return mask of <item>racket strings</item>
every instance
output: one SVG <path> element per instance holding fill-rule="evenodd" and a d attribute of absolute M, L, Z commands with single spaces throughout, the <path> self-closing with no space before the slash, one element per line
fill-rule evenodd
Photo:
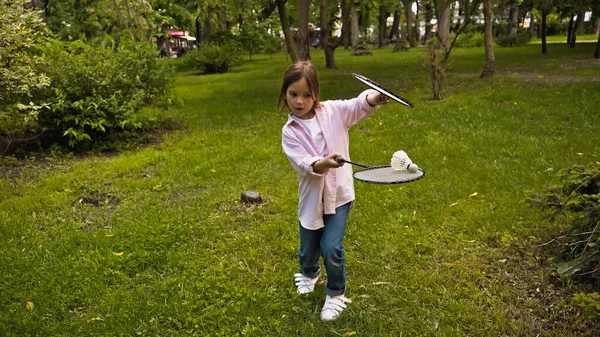
<path fill-rule="evenodd" d="M 384 166 L 380 167 L 375 167 L 361 170 L 354 172 L 354 177 L 358 180 L 366 182 L 374 183 L 389 184 L 401 183 L 413 181 L 421 179 L 424 175 L 424 171 L 418 171 L 414 173 L 407 171 L 400 171 L 396 170 L 389 166 Z"/>

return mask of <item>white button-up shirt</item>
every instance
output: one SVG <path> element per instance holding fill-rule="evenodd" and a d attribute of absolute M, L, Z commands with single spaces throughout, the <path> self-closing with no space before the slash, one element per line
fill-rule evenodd
<path fill-rule="evenodd" d="M 336 208 L 354 200 L 355 196 L 352 176 L 353 172 L 351 165 L 347 164 L 337 169 L 329 169 L 321 173 L 313 172 L 313 163 L 326 157 L 329 153 L 321 153 L 314 141 L 304 127 L 290 114 L 282 130 L 282 146 L 285 153 L 293 167 L 298 174 L 299 184 L 299 199 L 298 214 L 301 225 L 306 229 L 313 230 L 324 227 L 323 214 L 335 214 Z M 316 117 L 325 139 L 326 147 L 330 153 L 340 153 L 345 159 L 350 160 L 349 153 L 349 140 L 348 129 L 377 110 L 378 106 L 373 107 L 368 104 L 366 96 L 371 93 L 377 93 L 372 90 L 365 90 L 357 98 L 346 100 L 324 101 L 315 109 Z"/>

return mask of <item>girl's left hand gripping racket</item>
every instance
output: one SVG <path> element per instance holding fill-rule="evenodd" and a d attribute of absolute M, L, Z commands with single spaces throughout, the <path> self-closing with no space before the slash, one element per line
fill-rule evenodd
<path fill-rule="evenodd" d="M 425 177 L 425 172 L 420 168 L 414 173 L 407 171 L 396 170 L 389 165 L 381 166 L 368 166 L 346 160 L 341 157 L 336 157 L 335 160 L 339 163 L 347 163 L 358 166 L 363 167 L 363 169 L 356 171 L 353 176 L 357 180 L 368 183 L 381 184 L 398 184 L 411 182 L 419 180 Z"/>

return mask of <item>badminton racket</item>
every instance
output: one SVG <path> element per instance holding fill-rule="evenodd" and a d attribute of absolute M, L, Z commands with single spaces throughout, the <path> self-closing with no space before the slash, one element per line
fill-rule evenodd
<path fill-rule="evenodd" d="M 351 74 L 358 80 L 373 89 L 379 92 L 383 95 L 381 100 L 385 100 L 386 97 L 389 97 L 391 99 L 408 107 L 413 107 L 413 104 L 396 94 L 389 90 L 385 88 L 376 82 L 368 78 L 363 76 L 356 73 Z"/>
<path fill-rule="evenodd" d="M 341 157 L 335 157 L 335 161 L 339 163 L 348 163 L 363 168 L 353 173 L 353 176 L 356 180 L 368 183 L 381 184 L 398 184 L 411 182 L 419 180 L 425 177 L 425 172 L 420 168 L 415 172 L 396 170 L 389 165 L 381 166 L 369 166 L 349 161 Z"/>

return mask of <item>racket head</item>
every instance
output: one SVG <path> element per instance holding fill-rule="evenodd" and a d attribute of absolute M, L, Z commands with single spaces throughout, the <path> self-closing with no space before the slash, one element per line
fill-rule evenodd
<path fill-rule="evenodd" d="M 376 166 L 363 169 L 356 171 L 353 175 L 356 180 L 368 183 L 379 184 L 399 184 L 417 181 L 425 177 L 425 172 L 420 168 L 414 173 L 407 171 L 402 171 L 396 170 L 387 164 L 386 166 Z"/>
<path fill-rule="evenodd" d="M 370 79 L 356 73 L 351 74 L 358 80 L 373 89 L 388 97 L 393 100 L 406 106 L 412 108 L 413 104 L 396 94 L 389 90 L 385 88 L 376 82 Z"/>

